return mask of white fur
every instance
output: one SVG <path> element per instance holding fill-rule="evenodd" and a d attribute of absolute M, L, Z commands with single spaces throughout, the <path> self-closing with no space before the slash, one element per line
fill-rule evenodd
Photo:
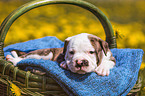
<path fill-rule="evenodd" d="M 37 54 L 27 55 L 29 56 L 25 57 L 25 59 L 32 58 L 37 59 L 41 59 L 48 60 L 53 58 L 53 53 L 51 51 L 49 54 L 45 56 L 41 56 Z"/>
<path fill-rule="evenodd" d="M 18 55 L 17 55 L 16 51 L 13 51 L 11 52 L 12 56 L 11 55 L 8 55 L 6 56 L 7 61 L 11 61 L 16 66 L 17 63 L 24 59 L 23 58 L 18 57 Z M 12 57 L 13 56 L 13 57 Z"/>
<path fill-rule="evenodd" d="M 110 60 L 110 58 L 112 54 L 109 50 L 109 52 L 107 52 L 107 56 L 106 57 L 103 51 L 103 56 L 101 64 L 95 69 L 95 71 L 98 75 L 107 76 L 110 74 L 110 69 L 112 69 L 114 67 L 115 63 L 114 62 Z"/>

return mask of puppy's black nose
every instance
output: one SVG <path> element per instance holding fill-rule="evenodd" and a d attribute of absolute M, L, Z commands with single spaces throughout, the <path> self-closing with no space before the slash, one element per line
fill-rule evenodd
<path fill-rule="evenodd" d="M 88 66 L 89 63 L 88 60 L 84 60 L 86 59 L 82 60 L 76 60 L 76 66 L 74 67 L 77 67 Z"/>

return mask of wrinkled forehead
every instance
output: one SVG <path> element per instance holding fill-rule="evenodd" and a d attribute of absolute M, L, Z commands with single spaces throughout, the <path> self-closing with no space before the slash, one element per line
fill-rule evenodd
<path fill-rule="evenodd" d="M 87 34 L 80 34 L 82 35 L 77 35 L 72 37 L 69 43 L 69 45 L 68 45 L 70 50 L 83 50 L 81 51 L 86 50 L 93 50 L 94 49 L 89 39 Z"/>

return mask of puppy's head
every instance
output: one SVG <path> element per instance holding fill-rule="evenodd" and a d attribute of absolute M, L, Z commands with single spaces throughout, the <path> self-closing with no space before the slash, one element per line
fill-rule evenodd
<path fill-rule="evenodd" d="M 107 52 L 109 48 L 107 42 L 104 41 L 99 38 L 99 37 L 92 35 L 84 33 L 71 37 L 67 38 L 65 41 L 64 49 L 63 53 L 65 56 L 64 55 L 66 66 L 67 64 L 68 69 L 75 73 L 82 74 L 88 73 L 94 71 L 96 67 L 100 64 L 102 57 L 102 53 L 103 51 L 106 55 L 106 51 Z"/>

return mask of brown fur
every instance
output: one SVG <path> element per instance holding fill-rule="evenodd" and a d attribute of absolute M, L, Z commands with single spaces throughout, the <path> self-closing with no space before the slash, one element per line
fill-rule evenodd
<path fill-rule="evenodd" d="M 106 55 L 108 51 L 110 51 L 109 47 L 107 42 L 102 40 L 102 39 L 98 37 L 93 35 L 89 35 L 88 37 L 91 43 L 94 47 L 96 52 L 97 60 L 97 65 L 100 65 L 102 60 L 103 55 L 102 51 L 102 49 L 105 55 Z M 111 55 L 111 60 L 115 62 L 115 58 L 112 56 Z"/>
<path fill-rule="evenodd" d="M 59 57 L 60 59 L 60 54 L 61 56 L 63 52 L 63 48 L 49 48 L 45 49 L 41 49 L 33 51 L 31 51 L 28 53 L 23 52 L 18 50 L 14 50 L 12 51 L 16 51 L 19 57 L 20 56 L 22 58 L 24 58 L 29 55 L 36 54 L 40 55 L 41 56 L 45 56 L 49 54 L 51 51 L 53 54 L 53 58 L 50 60 L 54 61 L 58 61 L 57 60 L 60 62 L 61 61 L 57 59 Z"/>

